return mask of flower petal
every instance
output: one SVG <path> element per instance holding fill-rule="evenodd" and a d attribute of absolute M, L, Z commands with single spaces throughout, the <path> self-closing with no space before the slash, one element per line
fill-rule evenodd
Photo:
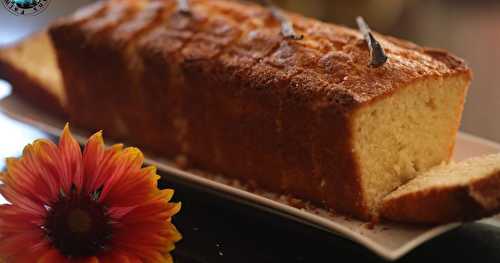
<path fill-rule="evenodd" d="M 174 243 L 178 241 L 182 238 L 180 234 L 170 220 L 171 215 L 176 213 L 180 208 L 180 204 L 175 204 L 164 202 L 160 200 L 153 200 L 144 205 L 139 206 L 127 214 L 120 220 L 120 224 L 116 226 L 114 238 L 115 246 L 132 254 L 136 255 L 143 260 L 147 262 L 165 261 L 169 251 L 174 249 Z"/>
<path fill-rule="evenodd" d="M 76 259 L 72 259 L 71 262 L 72 263 L 97 263 L 101 262 L 98 257 L 94 256 L 90 256 L 90 257 Z"/>
<path fill-rule="evenodd" d="M 37 259 L 41 257 L 49 248 L 49 243 L 44 240 L 38 245 L 37 245 L 32 249 L 27 249 L 23 250 L 19 253 L 14 256 L 15 260 L 15 261 L 12 262 L 21 263 L 32 263 Z M 5 261 L 8 262 L 10 261 Z"/>
<path fill-rule="evenodd" d="M 28 197 L 16 192 L 16 191 L 6 185 L 0 185 L 0 193 L 6 200 L 15 205 L 25 210 L 25 211 L 34 215 L 43 216 L 46 212 L 41 205 L 38 204 L 34 201 Z"/>
<path fill-rule="evenodd" d="M 40 231 L 39 226 L 43 223 L 44 217 L 30 213 L 25 210 L 9 204 L 5 204 L 0 206 L 0 237 L 12 233 L 20 232 L 24 232 L 34 230 Z"/>
<path fill-rule="evenodd" d="M 83 192 L 89 192 L 93 189 L 93 185 L 99 173 L 97 172 L 100 167 L 101 162 L 104 157 L 105 151 L 104 146 L 104 142 L 102 136 L 102 131 L 99 131 L 91 136 L 87 142 L 84 148 L 83 155 L 83 161 L 85 169 Z"/>
<path fill-rule="evenodd" d="M 27 231 L 13 235 L 2 236 L 0 239 L 0 255 L 7 258 L 17 258 L 21 255 L 31 255 L 32 259 L 38 257 L 41 248 L 46 244 L 43 236 L 40 231 Z"/>
<path fill-rule="evenodd" d="M 156 182 L 159 177 L 156 173 L 156 168 L 151 166 L 150 166 L 134 173 L 130 172 L 122 174 L 117 180 L 113 188 L 103 202 L 111 206 L 116 206 L 123 207 L 132 206 L 136 204 L 144 202 L 151 198 L 153 192 L 159 191 L 157 189 Z"/>
<path fill-rule="evenodd" d="M 109 252 L 99 257 L 99 262 L 102 263 L 113 263 L 118 262 L 123 263 L 127 263 L 131 262 L 125 253 L 117 249 L 114 249 Z"/>
<path fill-rule="evenodd" d="M 51 249 L 46 252 L 38 259 L 37 263 L 70 263 L 70 262 L 67 258 L 63 256 L 55 249 Z"/>
<path fill-rule="evenodd" d="M 124 149 L 112 159 L 110 161 L 111 165 L 115 168 L 104 183 L 104 188 L 101 194 L 99 201 L 101 202 L 106 199 L 106 197 L 112 190 L 115 186 L 119 186 L 123 182 L 124 176 L 140 172 L 143 163 L 144 157 L 142 153 L 138 148 L 132 147 L 128 147 Z"/>
<path fill-rule="evenodd" d="M 60 156 L 62 161 L 62 168 L 63 166 L 62 174 L 59 175 L 61 181 L 62 187 L 65 191 L 69 192 L 72 184 L 76 186 L 78 190 L 82 190 L 83 180 L 82 153 L 80 146 L 74 138 L 71 133 L 69 129 L 69 124 L 66 124 L 61 135 L 58 147 L 60 152 Z"/>
<path fill-rule="evenodd" d="M 47 203 L 57 197 L 60 187 L 59 178 L 59 174 L 57 146 L 51 142 L 46 140 L 36 140 L 34 143 L 26 146 L 23 151 L 23 155 L 20 159 L 10 158 L 7 159 L 7 171 L 2 177 L 2 182 L 17 193 L 24 195 L 41 205 Z"/>
<path fill-rule="evenodd" d="M 87 145 L 84 152 L 85 174 L 85 187 L 84 191 L 89 193 L 94 191 L 104 185 L 105 183 L 114 172 L 118 168 L 114 161 L 123 149 L 123 144 L 117 144 L 108 149 L 104 150 L 104 144 L 99 142 L 98 133 L 89 145 Z M 100 153 L 101 149 L 103 151 L 102 156 Z M 87 147 L 91 148 L 87 151 Z M 95 147 L 95 150 L 91 149 Z"/>

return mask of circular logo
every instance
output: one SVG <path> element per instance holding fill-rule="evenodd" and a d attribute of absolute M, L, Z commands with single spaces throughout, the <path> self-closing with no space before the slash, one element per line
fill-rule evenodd
<path fill-rule="evenodd" d="M 0 0 L 2 1 L 4 6 L 7 10 L 13 14 L 18 15 L 35 15 L 39 14 L 45 10 L 48 6 L 50 2 L 50 0 Z"/>

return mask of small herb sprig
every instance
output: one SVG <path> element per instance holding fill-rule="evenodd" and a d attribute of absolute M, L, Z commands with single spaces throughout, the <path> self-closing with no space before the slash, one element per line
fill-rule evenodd
<path fill-rule="evenodd" d="M 363 35 L 365 40 L 367 43 L 370 53 L 371 59 L 370 66 L 375 67 L 379 67 L 386 63 L 388 59 L 387 55 L 385 53 L 383 48 L 380 43 L 376 40 L 367 24 L 361 16 L 358 16 L 356 19 L 357 24 L 360 31 Z"/>
<path fill-rule="evenodd" d="M 260 0 L 271 12 L 272 16 L 281 24 L 281 34 L 286 38 L 294 40 L 299 40 L 303 39 L 304 36 L 300 34 L 297 34 L 294 28 L 293 24 L 287 17 L 280 8 L 273 4 L 271 0 Z"/>
<path fill-rule="evenodd" d="M 177 0 L 177 9 L 181 14 L 190 15 L 191 13 L 189 2 L 189 0 Z"/>

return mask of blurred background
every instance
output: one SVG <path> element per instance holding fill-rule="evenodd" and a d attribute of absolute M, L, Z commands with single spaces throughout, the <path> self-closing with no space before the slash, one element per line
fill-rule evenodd
<path fill-rule="evenodd" d="M 363 15 L 373 30 L 407 39 L 422 45 L 446 49 L 466 60 L 474 72 L 474 78 L 467 100 L 461 130 L 500 142 L 500 1 L 492 0 L 374 0 L 275 0 L 275 3 L 284 8 L 323 20 L 355 27 L 354 18 L 358 15 Z M 36 16 L 14 16 L 0 5 L 0 45 L 13 42 L 32 32 L 41 28 L 58 16 L 68 13 L 80 6 L 92 2 L 91 0 L 52 0 L 47 10 Z"/>

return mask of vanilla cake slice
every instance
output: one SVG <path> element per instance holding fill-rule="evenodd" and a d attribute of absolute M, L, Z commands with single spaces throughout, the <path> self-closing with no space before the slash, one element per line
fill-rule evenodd
<path fill-rule="evenodd" d="M 496 214 L 500 211 L 500 154 L 493 154 L 471 158 L 458 163 L 453 163 L 435 167 L 423 173 L 391 193 L 384 198 L 381 213 L 384 217 L 393 221 L 433 224 L 472 220 Z"/>

